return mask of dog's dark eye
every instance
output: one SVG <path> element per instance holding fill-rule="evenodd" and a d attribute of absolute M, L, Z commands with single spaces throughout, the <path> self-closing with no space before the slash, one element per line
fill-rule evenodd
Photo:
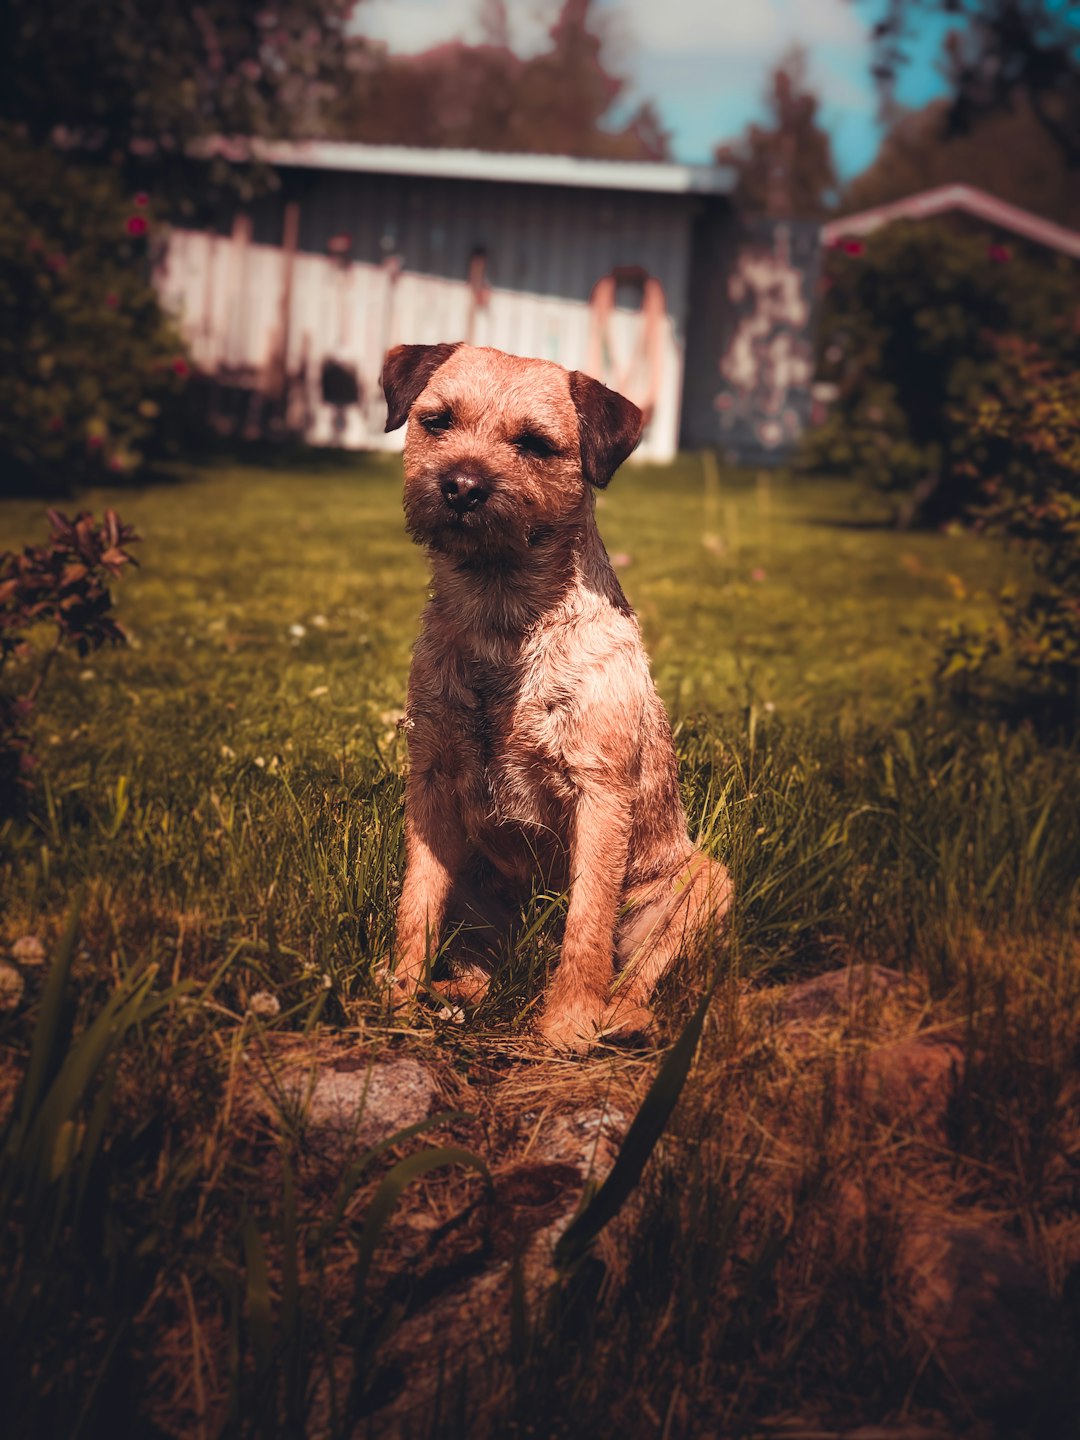
<path fill-rule="evenodd" d="M 427 432 L 433 435 L 439 435 L 444 433 L 453 426 L 453 415 L 449 410 L 446 410 L 420 417 L 420 423 Z"/>
<path fill-rule="evenodd" d="M 542 459 L 550 457 L 556 453 L 556 447 L 544 437 L 533 432 L 524 432 L 515 438 L 512 442 L 517 450 L 524 455 Z"/>

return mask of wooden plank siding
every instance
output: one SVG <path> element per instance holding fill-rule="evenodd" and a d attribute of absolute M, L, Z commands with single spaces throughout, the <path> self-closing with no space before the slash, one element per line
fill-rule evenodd
<path fill-rule="evenodd" d="M 588 369 L 640 402 L 651 398 L 654 410 L 639 455 L 661 461 L 674 455 L 679 437 L 694 219 L 705 202 L 693 194 L 643 193 L 407 175 L 295 169 L 283 172 L 281 189 L 210 230 L 174 229 L 159 280 L 163 299 L 180 320 L 200 369 L 225 387 L 249 389 L 255 428 L 263 402 L 280 396 L 285 375 L 285 422 L 313 443 L 396 450 L 403 434 L 383 435 L 384 408 L 376 381 L 388 345 L 461 339 Z M 596 310 L 590 305 L 595 286 L 618 267 L 638 267 L 661 284 L 667 307 L 659 328 L 660 361 L 655 385 L 642 349 L 644 325 L 634 296 L 619 292 L 603 346 L 598 343 Z M 326 359 L 355 370 L 360 402 L 338 411 L 324 402 L 320 376 Z M 470 263 L 483 250 L 488 294 L 480 305 L 469 285 Z M 286 206 L 296 206 L 296 247 L 291 259 L 284 245 Z M 348 256 L 338 260 L 329 252 L 332 238 L 348 236 Z"/>

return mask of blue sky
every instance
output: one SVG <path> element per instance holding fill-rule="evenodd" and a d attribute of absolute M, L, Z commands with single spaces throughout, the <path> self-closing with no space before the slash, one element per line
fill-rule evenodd
<path fill-rule="evenodd" d="M 681 0 L 599 0 L 609 27 L 611 50 L 620 71 L 633 78 L 636 96 L 654 100 L 671 135 L 677 159 L 707 161 L 715 144 L 735 137 L 749 120 L 761 117 L 761 96 L 769 70 L 787 46 L 798 40 L 808 48 L 812 78 L 822 99 L 824 123 L 832 135 L 837 164 L 843 178 L 856 173 L 872 160 L 880 139 L 870 67 L 868 34 L 877 12 L 871 0 Z M 451 38 L 478 40 L 479 0 L 368 0 L 358 11 L 358 27 L 397 51 L 415 52 Z M 909 104 L 921 104 L 944 90 L 935 62 L 942 26 L 923 24 L 911 47 L 912 62 L 905 74 L 899 97 Z M 538 48 L 558 0 L 508 0 L 513 41 L 524 52 Z"/>

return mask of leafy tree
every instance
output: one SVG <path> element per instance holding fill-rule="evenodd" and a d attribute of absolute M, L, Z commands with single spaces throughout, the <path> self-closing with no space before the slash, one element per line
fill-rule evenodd
<path fill-rule="evenodd" d="M 126 198 L 111 170 L 73 165 L 50 147 L 36 147 L 0 132 L 0 328 L 0 484 L 57 492 L 106 475 L 121 476 L 136 469 L 185 385 L 189 367 L 179 338 L 161 309 L 151 281 L 147 251 L 159 222 L 146 192 Z"/>
<path fill-rule="evenodd" d="M 262 5 L 236 0 L 203 0 L 189 5 L 150 0 L 7 0 L 0 21 L 0 115 L 38 144 L 60 134 L 85 157 L 98 156 L 123 166 L 128 183 L 137 183 L 139 168 L 153 164 L 159 189 L 165 172 L 180 164 L 191 141 L 213 134 L 238 136 L 318 133 L 322 108 L 343 77 L 346 29 L 357 0 L 275 0 Z"/>
<path fill-rule="evenodd" d="M 965 135 L 948 133 L 949 101 L 939 99 L 920 109 L 899 113 L 885 136 L 875 160 L 846 187 L 840 209 L 848 213 L 899 199 L 927 188 L 958 182 L 970 184 L 1067 226 L 1080 227 L 1080 184 L 1059 147 L 1047 143 L 1046 133 L 1025 97 L 1018 93 L 1011 109 L 987 113 Z"/>
<path fill-rule="evenodd" d="M 716 163 L 734 166 L 737 177 L 734 199 L 747 214 L 814 219 L 825 215 L 835 203 L 837 188 L 830 138 L 817 119 L 819 102 L 808 83 L 806 52 L 796 46 L 787 52 L 769 78 L 764 96 L 768 115 L 766 124 L 751 123 L 738 141 L 716 148 Z"/>
<path fill-rule="evenodd" d="M 668 139 L 651 104 L 644 104 L 620 128 L 612 128 L 609 116 L 626 89 L 626 81 L 612 70 L 607 59 L 605 38 L 593 0 L 563 0 L 551 27 L 549 48 L 525 59 L 510 49 L 506 9 L 500 0 L 488 0 L 481 13 L 485 43 L 476 46 L 453 41 L 415 56 L 390 56 L 376 52 L 366 42 L 354 41 L 350 62 L 352 78 L 333 107 L 335 133 L 345 138 L 371 142 L 614 158 L 662 159 L 668 155 Z"/>
<path fill-rule="evenodd" d="M 952 93 L 947 119 L 950 134 L 966 134 L 983 115 L 1011 110 L 1021 94 L 1041 126 L 1073 168 L 1080 166 L 1080 0 L 886 0 L 884 12 L 873 31 L 875 46 L 874 71 L 887 109 L 892 104 L 896 82 L 908 59 L 907 41 L 922 17 L 935 14 L 956 20 L 956 27 L 945 35 L 942 60 Z"/>
<path fill-rule="evenodd" d="M 980 630 L 960 626 L 948 636 L 938 677 L 966 700 L 1009 707 L 1074 734 L 1080 726 L 1080 372 L 1049 359 L 1035 347 L 1014 341 L 1000 347 L 1001 372 L 997 383 L 970 413 L 970 440 L 959 465 L 976 488 L 974 511 L 981 525 L 1028 551 L 1035 580 L 1026 590 L 1011 586 L 1001 592 L 998 622 Z"/>
<path fill-rule="evenodd" d="M 827 255 L 827 292 L 821 320 L 819 378 L 836 386 L 837 397 L 825 422 L 809 435 L 805 458 L 810 466 L 844 470 L 897 495 L 899 518 L 906 523 L 939 523 L 962 513 L 972 500 L 975 481 L 956 464 L 967 451 L 969 415 L 1000 378 L 1002 363 L 997 337 L 1010 335 L 1041 342 L 1049 355 L 1075 361 L 1080 353 L 1080 340 L 1075 327 L 1077 298 L 1075 262 L 1019 253 L 989 239 L 942 224 L 897 222 L 861 241 L 847 240 Z"/>

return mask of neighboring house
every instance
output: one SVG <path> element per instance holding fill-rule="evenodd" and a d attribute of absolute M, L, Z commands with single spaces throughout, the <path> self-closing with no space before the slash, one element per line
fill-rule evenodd
<path fill-rule="evenodd" d="M 966 216 L 997 231 L 1009 232 L 1026 240 L 1080 260 L 1080 233 L 1052 222 L 1034 213 L 1013 205 L 977 188 L 963 184 L 949 184 L 907 196 L 902 199 L 845 216 L 821 227 L 821 243 L 826 246 L 838 243 L 845 238 L 866 235 L 896 220 L 926 220 L 950 214 Z"/>
<path fill-rule="evenodd" d="M 277 173 L 280 189 L 227 215 L 214 230 L 175 229 L 158 278 L 165 301 L 179 316 L 207 386 L 212 421 L 222 430 L 301 435 L 312 443 L 362 448 L 399 448 L 403 434 L 386 435 L 377 376 L 390 344 L 466 340 L 586 370 L 634 399 L 647 414 L 642 457 L 666 461 L 679 446 L 721 446 L 742 459 L 781 459 L 809 418 L 811 316 L 817 264 L 817 227 L 776 224 L 741 229 L 728 197 L 733 176 L 724 168 L 360 145 L 336 142 L 266 143 L 253 148 Z"/>

